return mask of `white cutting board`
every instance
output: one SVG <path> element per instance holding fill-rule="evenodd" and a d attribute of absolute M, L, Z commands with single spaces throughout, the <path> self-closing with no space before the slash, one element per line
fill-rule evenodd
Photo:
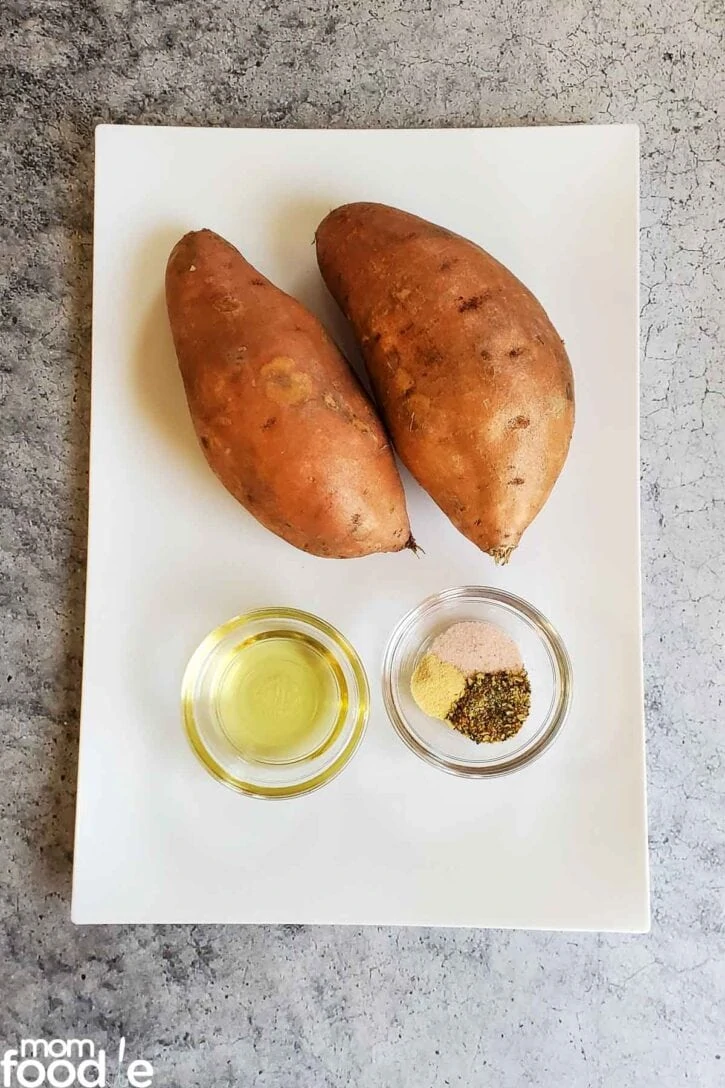
<path fill-rule="evenodd" d="M 638 131 L 633 125 L 434 131 L 272 131 L 101 126 L 97 131 L 95 219 L 91 468 L 87 605 L 73 904 L 75 922 L 267 922 L 505 926 L 639 931 L 648 928 L 648 904 L 638 536 Z M 577 423 L 569 460 L 547 506 L 526 534 L 510 565 L 500 570 L 452 527 L 430 499 L 406 478 L 412 527 L 426 555 L 398 554 L 342 562 L 307 557 L 264 530 L 218 484 L 197 448 L 176 366 L 163 300 L 164 267 L 171 246 L 188 229 L 209 227 L 227 237 L 266 275 L 314 309 L 351 352 L 351 339 L 319 279 L 312 243 L 315 226 L 332 207 L 353 200 L 381 201 L 407 209 L 474 239 L 510 267 L 539 297 L 565 340 L 576 375 Z M 502 779 L 470 782 L 434 770 L 405 749 L 385 717 L 379 689 L 380 661 L 389 632 L 401 615 L 428 594 L 457 584 L 499 585 L 532 601 L 559 628 L 572 658 L 575 690 L 571 718 L 554 747 L 530 768 Z M 366 739 L 352 763 L 330 786 L 300 800 L 264 802 L 235 794 L 212 779 L 194 757 L 181 730 L 179 690 L 186 659 L 209 630 L 238 612 L 275 603 L 314 611 L 340 628 L 358 649 L 369 672 L 374 701 Z"/>

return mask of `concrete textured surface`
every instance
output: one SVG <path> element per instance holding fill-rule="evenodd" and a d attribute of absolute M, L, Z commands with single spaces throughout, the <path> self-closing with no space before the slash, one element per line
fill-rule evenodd
<path fill-rule="evenodd" d="M 421 1087 L 425 1085 L 711 1087 L 725 1083 L 723 632 L 725 262 L 725 152 L 722 145 L 725 29 L 722 0 L 462 0 L 456 4 L 429 0 L 319 0 L 187 3 L 170 0 L 6 0 L 2 7 L 2 349 L 0 362 L 2 643 L 0 781 L 0 1052 L 24 1036 L 89 1035 L 101 1046 L 125 1034 L 129 1051 L 154 1063 L 157 1085 Z M 642 476 L 645 650 L 653 896 L 653 930 L 647 937 L 370 929 L 148 927 L 74 930 L 68 919 L 83 612 L 89 370 L 93 126 L 100 121 L 289 126 L 416 126 L 629 121 L 642 126 Z"/>

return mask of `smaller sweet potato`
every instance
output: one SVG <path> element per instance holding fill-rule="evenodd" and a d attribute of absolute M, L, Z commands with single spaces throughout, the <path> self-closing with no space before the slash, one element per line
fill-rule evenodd
<path fill-rule="evenodd" d="M 343 356 L 315 317 L 251 266 L 232 245 L 210 230 L 187 233 L 171 252 L 166 272 L 166 296 L 170 324 L 193 422 L 208 463 L 228 490 L 267 528 L 302 550 L 319 556 L 348 558 L 413 546 L 402 484 L 386 433 L 365 393 Z"/>

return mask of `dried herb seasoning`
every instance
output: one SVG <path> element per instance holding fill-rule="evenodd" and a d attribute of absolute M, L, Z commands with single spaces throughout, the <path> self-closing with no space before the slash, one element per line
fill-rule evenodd
<path fill-rule="evenodd" d="M 459 731 L 477 743 L 504 741 L 514 736 L 519 731 L 529 715 L 531 690 L 529 678 L 525 670 L 477 673 L 467 679 L 465 690 L 448 713 L 447 720 Z"/>

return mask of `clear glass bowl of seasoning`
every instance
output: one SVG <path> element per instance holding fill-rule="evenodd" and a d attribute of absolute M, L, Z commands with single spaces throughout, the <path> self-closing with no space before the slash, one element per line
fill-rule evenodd
<path fill-rule="evenodd" d="M 191 657 L 182 682 L 182 716 L 191 747 L 209 772 L 219 781 L 243 793 L 260 798 L 284 798 L 303 795 L 330 782 L 350 760 L 362 740 L 369 713 L 369 692 L 366 674 L 357 653 L 344 636 L 324 620 L 305 612 L 284 608 L 259 609 L 234 618 L 210 633 Z"/>
<path fill-rule="evenodd" d="M 532 763 L 552 744 L 564 725 L 572 698 L 572 673 L 570 659 L 561 638 L 541 612 L 521 598 L 496 588 L 470 586 L 450 589 L 429 598 L 401 619 L 389 639 L 383 663 L 383 696 L 388 715 L 399 736 L 416 755 L 440 769 L 471 779 L 508 774 Z"/>

